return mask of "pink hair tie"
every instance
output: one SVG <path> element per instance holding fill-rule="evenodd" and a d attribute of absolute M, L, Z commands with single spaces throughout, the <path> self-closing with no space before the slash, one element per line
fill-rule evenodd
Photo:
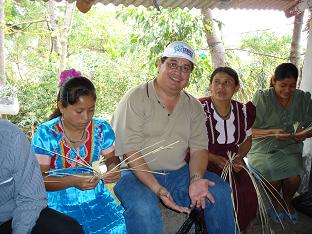
<path fill-rule="evenodd" d="M 74 70 L 76 69 L 68 69 L 70 70 L 65 70 L 61 72 L 59 79 L 59 84 L 58 82 L 59 87 L 63 86 L 64 83 L 67 79 L 75 77 L 79 77 L 81 76 L 81 72 L 79 71 Z"/>

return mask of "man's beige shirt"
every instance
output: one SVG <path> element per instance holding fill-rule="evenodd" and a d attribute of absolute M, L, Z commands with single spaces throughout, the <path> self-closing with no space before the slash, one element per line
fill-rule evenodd
<path fill-rule="evenodd" d="M 197 99 L 184 91 L 181 91 L 179 99 L 172 113 L 169 113 L 162 101 L 156 94 L 154 86 L 154 79 L 129 91 L 121 100 L 112 118 L 112 126 L 116 134 L 115 145 L 115 154 L 120 156 L 133 151 L 138 151 L 150 146 L 158 142 L 155 146 L 143 150 L 142 155 L 150 152 L 158 147 L 167 145 L 179 141 L 170 148 L 162 150 L 155 153 L 148 154 L 144 158 L 151 170 L 175 170 L 180 168 L 185 165 L 184 158 L 189 147 L 191 154 L 195 151 L 204 149 L 208 150 L 208 138 L 206 130 L 204 112 L 201 105 Z"/>

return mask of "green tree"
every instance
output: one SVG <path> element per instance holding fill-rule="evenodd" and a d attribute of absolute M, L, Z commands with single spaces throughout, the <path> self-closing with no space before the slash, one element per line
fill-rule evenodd
<path fill-rule="evenodd" d="M 133 29 L 130 32 L 132 51 L 142 51 L 146 58 L 145 62 L 141 64 L 143 68 L 147 67 L 151 75 L 156 73 L 156 69 L 155 64 L 166 46 L 173 41 L 184 41 L 190 44 L 195 50 L 199 54 L 204 56 L 197 56 L 197 65 L 193 71 L 188 89 L 190 92 L 197 96 L 201 96 L 207 93 L 207 87 L 208 83 L 206 78 L 212 69 L 211 63 L 206 54 L 208 50 L 202 50 L 206 46 L 203 20 L 203 16 L 198 12 L 186 9 L 174 8 L 176 9 L 166 8 L 168 9 L 161 8 L 161 11 L 158 11 L 154 8 L 133 8 L 129 7 L 121 10 L 117 15 Z"/>
<path fill-rule="evenodd" d="M 241 91 L 238 93 L 237 98 L 242 101 L 251 100 L 253 95 L 256 90 L 268 88 L 270 80 L 276 66 L 281 63 L 288 61 L 291 42 L 291 35 L 283 35 L 281 36 L 273 32 L 259 32 L 245 35 L 241 40 L 240 48 L 244 53 L 240 53 L 240 56 L 235 55 L 234 51 L 227 53 L 233 66 L 239 68 L 238 71 L 241 78 Z"/>
<path fill-rule="evenodd" d="M 46 11 L 46 5 L 41 2 L 31 2 L 27 0 L 22 0 L 17 2 L 12 0 L 5 1 L 5 46 L 7 51 L 6 62 L 6 74 L 9 83 L 17 88 L 20 107 L 20 111 L 18 115 L 14 116 L 9 116 L 9 119 L 20 126 L 31 136 L 35 126 L 39 123 L 48 118 L 52 108 L 52 99 L 47 98 L 55 95 L 56 91 L 55 82 L 56 69 L 57 57 L 50 53 L 50 33 L 47 27 L 47 21 L 45 17 Z"/>
<path fill-rule="evenodd" d="M 202 17 L 199 12 L 185 9 L 163 9 L 159 12 L 152 8 L 119 7 L 115 9 L 93 7 L 88 14 L 83 14 L 78 11 L 74 12 L 72 27 L 68 39 L 68 54 L 66 60 L 66 69 L 73 68 L 79 70 L 95 84 L 98 96 L 96 116 L 103 117 L 109 120 L 117 104 L 125 93 L 133 87 L 154 78 L 157 73 L 155 63 L 166 45 L 175 40 L 187 41 L 195 50 L 197 55 L 196 59 L 197 65 L 193 73 L 187 90 L 195 96 L 199 97 L 207 94 L 208 86 L 208 78 L 213 69 L 211 63 L 204 32 Z M 47 4 L 40 2 L 19 1 L 7 0 L 5 5 L 6 17 L 6 33 L 5 46 L 8 52 L 7 56 L 6 71 L 8 82 L 17 88 L 20 102 L 20 111 L 18 115 L 9 117 L 12 121 L 22 127 L 31 135 L 38 124 L 47 121 L 56 105 L 57 81 L 59 54 L 52 49 L 53 39 L 55 31 L 60 29 L 64 14 L 57 14 L 57 23 L 58 29 L 50 30 L 46 17 L 48 15 Z M 260 54 L 272 54 L 278 57 L 287 58 L 290 38 L 286 36 L 281 38 L 276 35 L 260 35 L 248 35 L 242 41 L 242 49 L 250 51 L 248 58 L 233 51 L 226 51 L 226 64 L 237 69 L 242 80 L 242 90 L 236 97 L 240 100 L 249 100 L 253 92 L 271 75 L 274 68 L 282 59 L 273 60 Z M 57 4 L 58 12 L 64 12 L 65 8 L 63 4 Z"/>

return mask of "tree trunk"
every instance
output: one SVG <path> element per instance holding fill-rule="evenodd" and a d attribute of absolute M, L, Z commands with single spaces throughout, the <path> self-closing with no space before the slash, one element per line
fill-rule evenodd
<path fill-rule="evenodd" d="M 292 39 L 290 57 L 290 62 L 294 64 L 298 67 L 299 70 L 300 66 L 301 54 L 300 46 L 301 34 L 303 23 L 304 12 L 301 13 L 295 16 L 293 32 Z"/>
<path fill-rule="evenodd" d="M 66 2 L 66 9 L 64 21 L 62 25 L 61 33 L 60 37 L 61 51 L 60 61 L 59 68 L 59 73 L 61 73 L 64 69 L 66 65 L 67 52 L 68 41 L 68 37 L 71 26 L 72 20 L 73 12 L 75 8 L 75 1 L 74 3 L 70 3 Z"/>
<path fill-rule="evenodd" d="M 206 32 L 206 37 L 208 45 L 210 50 L 212 62 L 215 68 L 226 65 L 225 64 L 225 50 L 222 42 L 218 35 L 218 31 L 219 31 L 217 26 L 213 19 L 211 9 L 206 9 L 208 10 L 203 10 L 205 30 Z"/>
<path fill-rule="evenodd" d="M 48 5 L 48 27 L 51 32 L 51 52 L 53 51 L 59 55 L 60 53 L 60 43 L 58 35 L 58 29 L 57 24 L 58 20 L 56 14 L 57 9 L 54 0 L 49 0 Z"/>
<path fill-rule="evenodd" d="M 4 52 L 4 29 L 3 25 L 5 25 L 4 22 L 4 4 L 5 0 L 0 0 L 0 86 L 5 84 L 6 83 L 5 70 Z"/>

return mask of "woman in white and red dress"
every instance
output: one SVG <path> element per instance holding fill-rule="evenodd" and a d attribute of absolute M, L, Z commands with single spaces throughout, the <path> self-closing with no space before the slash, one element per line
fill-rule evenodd
<path fill-rule="evenodd" d="M 218 67 L 212 74 L 210 80 L 210 86 L 211 96 L 200 99 L 206 114 L 206 124 L 209 141 L 209 164 L 207 169 L 220 175 L 228 159 L 227 152 L 237 153 L 238 156 L 233 165 L 233 179 L 236 181 L 233 184 L 233 192 L 235 200 L 235 206 L 238 217 L 238 221 L 241 233 L 250 233 L 250 223 L 256 217 L 257 207 L 257 196 L 249 176 L 242 166 L 245 165 L 243 159 L 251 148 L 251 128 L 256 116 L 256 107 L 250 102 L 245 104 L 232 100 L 233 95 L 239 90 L 239 79 L 236 71 L 228 67 Z"/>

